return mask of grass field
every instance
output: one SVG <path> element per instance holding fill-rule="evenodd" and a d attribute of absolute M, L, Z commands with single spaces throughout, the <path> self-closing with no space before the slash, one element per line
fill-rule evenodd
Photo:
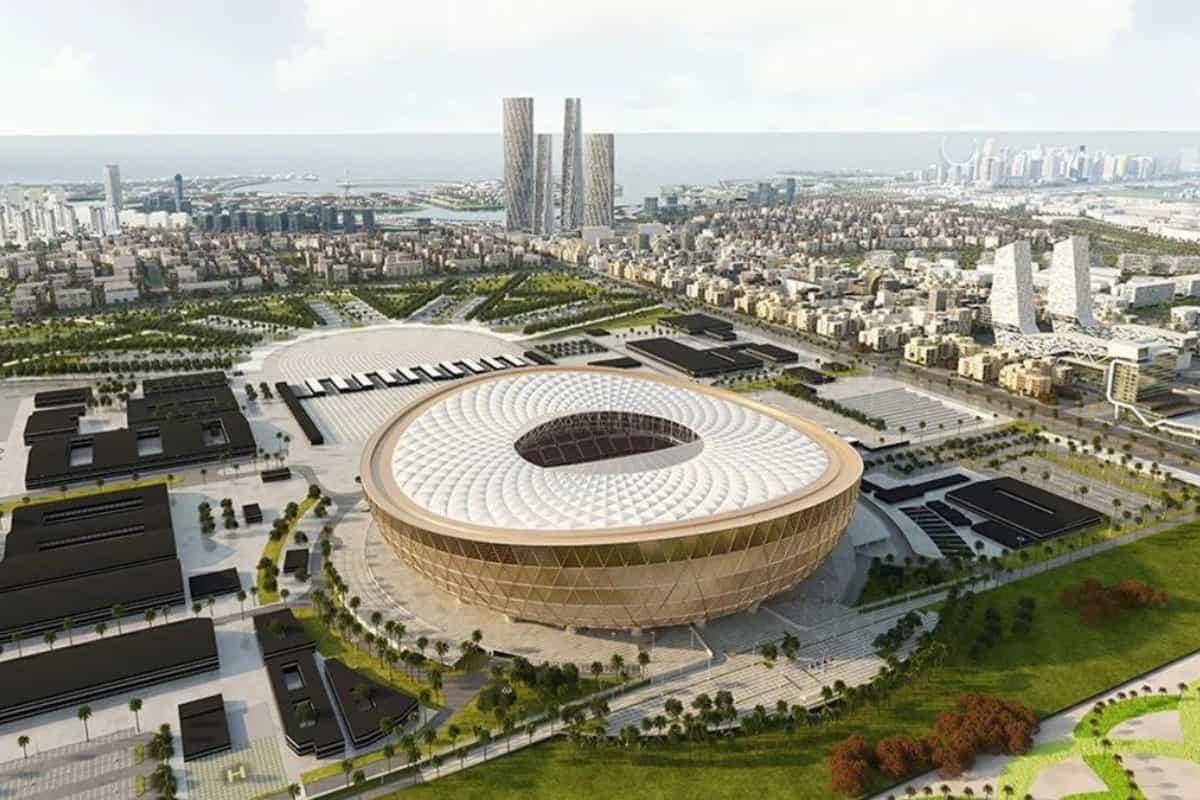
<path fill-rule="evenodd" d="M 182 482 L 182 477 L 171 475 L 162 475 L 132 480 L 107 482 L 100 486 L 92 485 L 73 488 L 63 492 L 56 492 L 28 496 L 28 503 L 24 497 L 0 502 L 0 513 L 6 514 L 20 506 L 85 497 L 109 492 L 113 492 L 161 484 L 176 485 Z"/>
<path fill-rule="evenodd" d="M 1200 581 L 1200 524 L 1192 523 L 981 595 L 977 603 L 977 625 L 986 608 L 996 608 L 1009 626 L 1020 596 L 1034 596 L 1037 606 L 1032 632 L 1020 638 L 1005 637 L 977 663 L 958 656 L 914 683 L 902 687 L 881 704 L 863 707 L 838 722 L 799 730 L 793 735 L 773 733 L 689 749 L 686 745 L 627 752 L 614 748 L 579 750 L 563 741 L 539 745 L 427 786 L 405 790 L 394 798 L 427 798 L 453 796 L 532 800 L 600 796 L 636 787 L 638 797 L 741 798 L 752 792 L 757 799 L 827 800 L 832 797 L 825 763 L 831 744 L 856 731 L 872 739 L 895 733 L 923 733 L 958 694 L 968 691 L 990 692 L 1022 700 L 1043 717 L 1196 649 L 1200 642 Z M 1090 576 L 1109 583 L 1124 578 L 1139 578 L 1167 592 L 1171 601 L 1166 609 L 1128 610 L 1104 628 L 1085 628 L 1076 612 L 1058 602 L 1060 591 Z"/>
<path fill-rule="evenodd" d="M 306 497 L 298 505 L 298 510 L 296 516 L 288 525 L 286 534 L 277 540 L 268 538 L 261 557 L 269 559 L 279 567 L 280 555 L 297 526 L 306 513 L 316 502 L 316 498 Z M 265 604 L 277 601 L 279 597 L 278 591 L 270 592 L 263 588 L 266 577 L 263 570 L 259 569 L 256 573 L 256 585 L 258 589 L 257 601 L 261 604 Z M 282 573 L 278 578 L 283 578 Z"/>
<path fill-rule="evenodd" d="M 553 331 L 537 338 L 558 338 L 569 335 L 582 333 L 591 329 L 602 329 L 609 330 L 627 328 L 644 328 L 656 325 L 661 318 L 675 314 L 672 310 L 659 306 L 653 308 L 640 310 L 606 320 L 582 324 L 566 329 Z"/>

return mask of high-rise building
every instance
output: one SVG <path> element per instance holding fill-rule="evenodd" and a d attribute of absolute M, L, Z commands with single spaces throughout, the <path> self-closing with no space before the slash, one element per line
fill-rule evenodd
<path fill-rule="evenodd" d="M 122 208 L 122 190 L 119 166 L 114 164 L 105 165 L 103 178 L 105 197 L 105 208 L 118 215 Z"/>
<path fill-rule="evenodd" d="M 581 103 L 580 98 L 567 98 L 564 107 L 564 122 L 561 178 L 560 227 L 564 230 L 576 230 L 583 225 L 584 188 Z"/>
<path fill-rule="evenodd" d="M 534 234 L 547 235 L 554 232 L 554 207 L 553 150 L 553 138 L 551 134 L 537 134 L 536 139 L 536 157 L 535 198 L 533 224 Z"/>
<path fill-rule="evenodd" d="M 796 191 L 796 179 L 793 177 L 788 177 L 785 181 L 784 199 L 786 204 L 790 205 L 795 201 Z"/>
<path fill-rule="evenodd" d="M 590 133 L 585 136 L 584 145 L 585 199 L 583 224 L 587 227 L 602 226 L 613 227 L 615 214 L 614 208 L 615 174 L 614 135 L 610 133 Z"/>
<path fill-rule="evenodd" d="M 990 302 L 992 325 L 995 330 L 1035 335 L 1038 331 L 1035 319 L 1031 251 L 1029 241 L 1018 241 L 996 250 Z"/>
<path fill-rule="evenodd" d="M 534 102 L 532 97 L 503 98 L 503 132 L 506 226 L 509 231 L 532 231 L 535 181 L 534 148 Z"/>
<path fill-rule="evenodd" d="M 102 237 L 106 235 L 107 229 L 105 209 L 99 206 L 89 206 L 89 212 L 90 216 L 89 221 L 90 226 L 93 236 Z"/>
<path fill-rule="evenodd" d="M 182 175 L 178 173 L 174 177 L 174 210 L 176 213 L 183 211 L 184 198 L 183 179 Z"/>
<path fill-rule="evenodd" d="M 1048 295 L 1048 310 L 1057 327 L 1060 323 L 1068 330 L 1076 327 L 1089 328 L 1095 326 L 1092 313 L 1088 238 L 1084 236 L 1072 236 L 1054 244 Z"/>

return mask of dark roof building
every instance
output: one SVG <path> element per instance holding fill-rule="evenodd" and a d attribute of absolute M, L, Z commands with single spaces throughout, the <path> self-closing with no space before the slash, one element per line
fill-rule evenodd
<path fill-rule="evenodd" d="M 251 458 L 258 452 L 251 428 L 221 373 L 204 373 L 199 376 L 177 376 L 166 380 L 177 381 L 182 388 L 167 389 L 149 381 L 153 390 L 145 397 L 131 399 L 128 403 L 126 428 L 83 435 L 71 434 L 41 438 L 32 443 L 26 469 L 26 487 L 32 489 L 127 475 L 137 472 L 165 471 L 226 459 Z M 216 375 L 221 375 L 222 383 L 216 384 Z"/>
<path fill-rule="evenodd" d="M 217 694 L 179 705 L 178 709 L 183 756 L 185 762 L 231 750 L 231 742 L 222 694 Z"/>
<path fill-rule="evenodd" d="M 23 436 L 25 445 L 30 445 L 36 440 L 57 436 L 68 436 L 78 433 L 79 419 L 85 415 L 86 410 L 85 406 L 66 406 L 49 409 L 36 410 L 27 418 Z"/>
<path fill-rule="evenodd" d="M 288 746 L 299 755 L 313 753 L 320 759 L 342 752 L 345 747 L 342 733 L 313 655 L 315 644 L 288 608 L 280 611 L 254 616 L 256 634 Z"/>
<path fill-rule="evenodd" d="M 92 701 L 173 680 L 219 669 L 219 660 L 213 623 L 208 619 L 196 618 L 139 630 L 18 658 L 0 661 L 0 724 L 62 708 L 75 707 Z"/>
<path fill-rule="evenodd" d="M 59 629 L 68 618 L 74 626 L 110 617 L 113 605 L 122 604 L 128 613 L 183 602 L 183 594 L 166 486 L 157 485 L 20 506 L 12 512 L 12 529 L 6 541 L 4 560 L 0 561 L 0 631 L 25 636 Z"/>
<path fill-rule="evenodd" d="M 383 738 L 379 722 L 386 717 L 391 719 L 400 727 L 420 710 L 417 698 L 380 683 L 361 673 L 354 671 L 337 659 L 328 659 L 324 662 L 326 678 L 340 716 L 355 748 L 362 748 L 373 744 Z M 364 692 L 354 687 L 363 687 Z"/>

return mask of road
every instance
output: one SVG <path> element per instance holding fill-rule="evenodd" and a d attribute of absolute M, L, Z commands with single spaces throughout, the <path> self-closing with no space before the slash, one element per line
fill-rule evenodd
<path fill-rule="evenodd" d="M 1081 438 L 1100 436 L 1108 440 L 1104 446 L 1119 449 L 1129 443 L 1133 455 L 1142 460 L 1186 468 L 1197 456 L 1197 447 L 1167 438 L 1143 428 L 1135 428 L 1111 419 L 1111 407 L 1105 402 L 1094 403 L 1081 409 L 1066 409 L 1015 396 L 997 386 L 971 381 L 952 372 L 902 362 L 898 356 L 868 351 L 862 352 L 830 346 L 814 335 L 802 334 L 796 330 L 727 309 L 700 304 L 695 307 L 706 313 L 752 329 L 764 330 L 807 351 L 819 353 L 822 358 L 838 360 L 860 359 L 878 374 L 941 393 L 979 407 L 981 401 L 995 409 L 994 413 L 1010 416 L 1020 413 L 1043 428 L 1060 435 Z M 654 292 L 665 304 L 678 307 L 678 297 Z M 613 279 L 646 292 L 647 286 L 623 279 Z M 1125 442 L 1115 441 L 1124 436 Z"/>

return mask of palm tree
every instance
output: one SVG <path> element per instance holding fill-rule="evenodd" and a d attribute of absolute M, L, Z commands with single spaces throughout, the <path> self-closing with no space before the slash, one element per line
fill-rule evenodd
<path fill-rule="evenodd" d="M 23 757 L 27 759 L 28 755 L 27 752 L 27 748 L 30 743 L 30 736 L 22 734 L 18 736 L 17 742 L 19 747 L 23 750 Z"/>
<path fill-rule="evenodd" d="M 95 625 L 95 631 L 102 640 L 107 630 L 107 625 L 102 622 Z"/>
<path fill-rule="evenodd" d="M 348 758 L 340 762 L 340 770 L 344 773 L 346 780 L 346 786 L 349 787 L 351 783 L 351 776 L 355 768 L 354 762 Z"/>
<path fill-rule="evenodd" d="M 130 699 L 128 706 L 135 718 L 135 728 L 136 732 L 140 733 L 140 711 L 143 707 L 143 699 L 136 697 Z"/>
<path fill-rule="evenodd" d="M 51 651 L 53 650 L 54 644 L 56 640 L 56 635 L 51 631 L 46 631 L 43 635 L 43 640 L 48 646 Z"/>
<path fill-rule="evenodd" d="M 301 787 L 297 784 L 293 783 L 288 788 L 289 797 L 293 799 L 300 797 L 302 791 Z"/>
<path fill-rule="evenodd" d="M 88 727 L 88 721 L 92 715 L 92 709 L 87 705 L 82 705 L 77 711 L 77 718 L 82 722 L 85 732 L 85 741 L 90 741 L 90 735 Z"/>
<path fill-rule="evenodd" d="M 147 609 L 144 613 L 143 617 L 147 623 L 148 628 L 151 627 L 154 620 L 156 616 L 156 612 L 152 609 Z"/>
<path fill-rule="evenodd" d="M 432 755 L 433 751 L 433 747 L 437 739 L 437 734 L 435 729 L 426 727 L 422 733 L 422 739 L 428 749 L 429 754 Z"/>
<path fill-rule="evenodd" d="M 386 762 L 386 772 L 391 773 L 391 759 L 394 757 L 396 749 L 394 745 L 389 743 L 382 748 L 382 752 Z"/>
<path fill-rule="evenodd" d="M 458 725 L 454 724 L 447 725 L 446 734 L 449 740 L 453 750 L 457 741 L 461 734 L 461 730 Z M 462 767 L 464 755 L 460 750 L 459 754 L 460 758 L 460 768 Z"/>
<path fill-rule="evenodd" d="M 62 624 L 62 627 L 65 633 L 68 635 L 69 645 L 73 645 L 73 637 L 72 633 L 73 627 L 73 621 L 69 618 L 65 618 Z"/>
<path fill-rule="evenodd" d="M 115 621 L 118 629 L 118 634 L 122 634 L 120 621 L 126 612 L 123 604 L 118 603 L 112 606 L 111 613 L 112 617 Z"/>
<path fill-rule="evenodd" d="M 244 603 L 247 598 L 247 594 L 245 590 L 239 590 L 236 596 L 239 602 L 240 606 L 240 616 L 244 621 Z"/>

